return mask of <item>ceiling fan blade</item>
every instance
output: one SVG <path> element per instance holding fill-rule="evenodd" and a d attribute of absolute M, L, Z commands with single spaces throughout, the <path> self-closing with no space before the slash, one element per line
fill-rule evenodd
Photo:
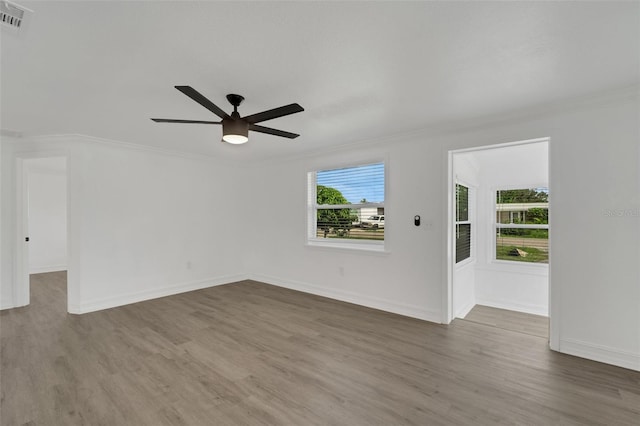
<path fill-rule="evenodd" d="M 190 86 L 175 86 L 176 90 L 177 89 L 204 107 L 218 116 L 223 119 L 230 116 L 224 111 L 201 94 Z"/>
<path fill-rule="evenodd" d="M 288 105 L 257 113 L 242 118 L 252 124 L 288 115 L 304 111 L 303 107 L 296 103 L 293 103 Z"/>
<path fill-rule="evenodd" d="M 208 121 L 190 120 L 173 119 L 169 119 L 151 118 L 151 120 L 155 122 L 173 123 L 177 123 L 198 124 L 221 124 L 221 122 Z"/>
<path fill-rule="evenodd" d="M 293 133 L 275 129 L 258 125 L 253 124 L 249 124 L 249 130 L 262 133 L 274 135 L 292 139 L 296 138 L 301 135 Z"/>

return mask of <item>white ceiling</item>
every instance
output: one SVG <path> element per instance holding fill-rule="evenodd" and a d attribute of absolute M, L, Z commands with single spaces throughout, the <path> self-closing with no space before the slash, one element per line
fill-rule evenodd
<path fill-rule="evenodd" d="M 34 11 L 25 34 L 17 38 L 3 30 L 1 45 L 1 126 L 5 133 L 17 131 L 27 135 L 81 134 L 233 159 L 257 159 L 278 155 L 294 155 L 450 123 L 499 115 L 640 83 L 640 2 L 206 2 L 165 1 L 107 2 L 18 2 Z M 220 126 L 152 123 L 150 117 L 217 120 L 211 113 L 172 87 L 189 84 L 227 111 L 231 109 L 224 96 L 231 92 L 246 96 L 239 113 L 246 115 L 294 102 L 300 103 L 307 111 L 260 124 L 302 134 L 295 141 L 254 133 L 243 147 L 220 144 Z"/>

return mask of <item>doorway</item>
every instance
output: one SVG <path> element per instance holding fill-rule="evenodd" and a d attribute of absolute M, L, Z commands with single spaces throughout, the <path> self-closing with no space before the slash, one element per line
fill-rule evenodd
<path fill-rule="evenodd" d="M 515 318 L 546 319 L 549 315 L 549 232 L 548 227 L 549 197 L 549 138 L 486 146 L 449 152 L 448 205 L 448 240 L 447 321 L 466 317 L 473 312 L 469 318 L 487 318 L 503 321 L 501 327 L 510 328 L 503 322 Z"/>
<path fill-rule="evenodd" d="M 17 210 L 16 214 L 19 250 L 17 250 L 18 276 L 16 280 L 15 299 L 15 306 L 29 305 L 32 301 L 32 285 L 42 286 L 55 284 L 57 290 L 67 293 L 66 280 L 68 267 L 67 192 L 67 160 L 65 156 L 54 156 L 56 157 L 17 158 Z"/>

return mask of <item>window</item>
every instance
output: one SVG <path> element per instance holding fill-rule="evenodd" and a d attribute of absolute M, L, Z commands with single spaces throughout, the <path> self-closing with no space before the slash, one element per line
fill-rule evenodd
<path fill-rule="evenodd" d="M 498 190 L 496 194 L 496 259 L 500 260 L 548 264 L 549 213 L 548 188 L 526 188 L 528 189 Z"/>
<path fill-rule="evenodd" d="M 456 264 L 471 257 L 471 225 L 469 211 L 469 188 L 460 184 L 456 184 L 456 210 L 455 233 L 456 247 L 455 251 L 456 257 Z"/>
<path fill-rule="evenodd" d="M 383 248 L 385 236 L 385 213 L 384 209 L 385 187 L 385 173 L 384 162 L 350 167 L 312 172 L 308 174 L 309 193 L 308 204 L 309 218 L 308 241 L 322 244 L 335 243 L 350 246 L 358 244 Z"/>

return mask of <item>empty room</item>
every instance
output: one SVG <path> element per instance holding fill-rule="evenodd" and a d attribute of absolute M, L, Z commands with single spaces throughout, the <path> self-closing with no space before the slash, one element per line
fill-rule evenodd
<path fill-rule="evenodd" d="M 543 2 L 463 1 L 260 1 L 15 1 L 0 1 L 0 425 L 636 425 L 640 424 L 640 1 Z"/>

